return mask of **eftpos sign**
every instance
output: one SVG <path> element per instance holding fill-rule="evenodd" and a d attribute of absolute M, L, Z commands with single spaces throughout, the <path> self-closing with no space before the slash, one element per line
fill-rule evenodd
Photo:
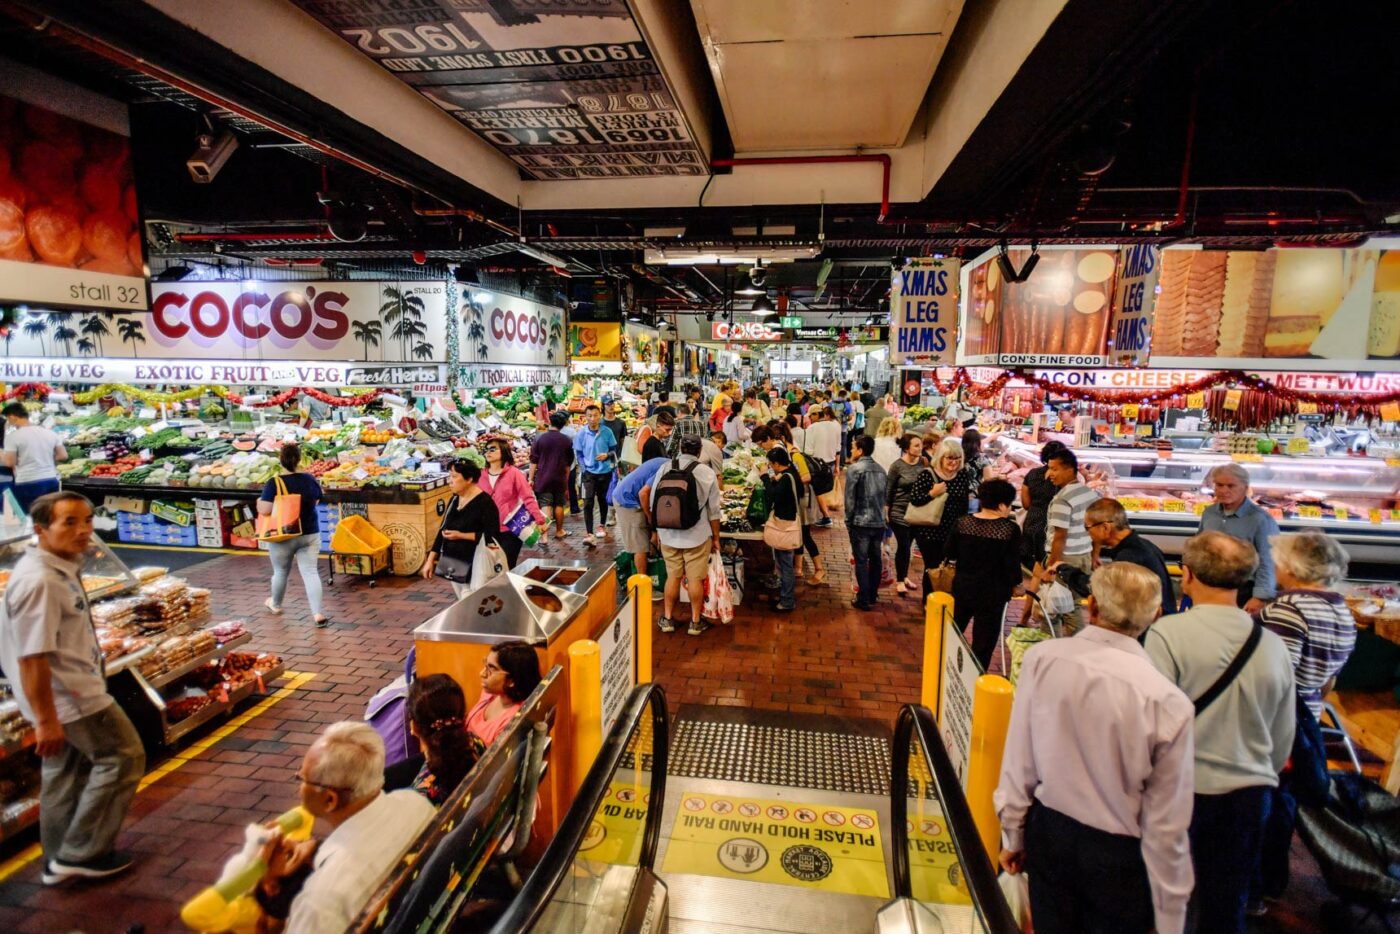
<path fill-rule="evenodd" d="M 953 364 L 956 346 L 960 261 L 955 259 L 916 258 L 893 270 L 891 289 L 890 366 L 933 366 Z"/>

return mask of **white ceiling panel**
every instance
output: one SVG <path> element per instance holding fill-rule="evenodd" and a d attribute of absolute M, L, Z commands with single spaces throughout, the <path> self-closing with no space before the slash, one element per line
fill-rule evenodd
<path fill-rule="evenodd" d="M 961 0 L 700 0 L 691 0 L 704 49 L 718 90 L 736 152 L 850 150 L 856 148 L 896 148 L 903 144 L 961 11 Z"/>

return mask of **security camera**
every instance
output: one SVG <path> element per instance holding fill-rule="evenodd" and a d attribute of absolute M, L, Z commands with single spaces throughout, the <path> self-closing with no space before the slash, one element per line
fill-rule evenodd
<path fill-rule="evenodd" d="M 760 264 L 756 264 L 749 270 L 749 277 L 754 287 L 762 287 L 765 282 L 768 270 Z"/>
<path fill-rule="evenodd" d="M 238 141 L 231 131 L 226 130 L 217 137 L 211 134 L 202 134 L 197 137 L 197 147 L 187 161 L 187 168 L 193 181 L 200 184 L 207 184 L 211 182 L 238 147 Z"/>

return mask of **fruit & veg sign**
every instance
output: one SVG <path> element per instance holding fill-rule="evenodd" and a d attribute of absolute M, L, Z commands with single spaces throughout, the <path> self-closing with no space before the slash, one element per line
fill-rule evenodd
<path fill-rule="evenodd" d="M 893 272 L 891 290 L 890 366 L 927 366 L 950 365 L 954 362 L 959 299 L 959 259 L 916 258 Z"/>

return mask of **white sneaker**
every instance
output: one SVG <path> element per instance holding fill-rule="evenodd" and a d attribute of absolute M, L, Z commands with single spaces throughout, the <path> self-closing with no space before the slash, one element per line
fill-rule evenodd
<path fill-rule="evenodd" d="M 583 541 L 584 546 L 590 548 L 596 547 L 596 540 L 592 534 L 585 534 Z"/>

